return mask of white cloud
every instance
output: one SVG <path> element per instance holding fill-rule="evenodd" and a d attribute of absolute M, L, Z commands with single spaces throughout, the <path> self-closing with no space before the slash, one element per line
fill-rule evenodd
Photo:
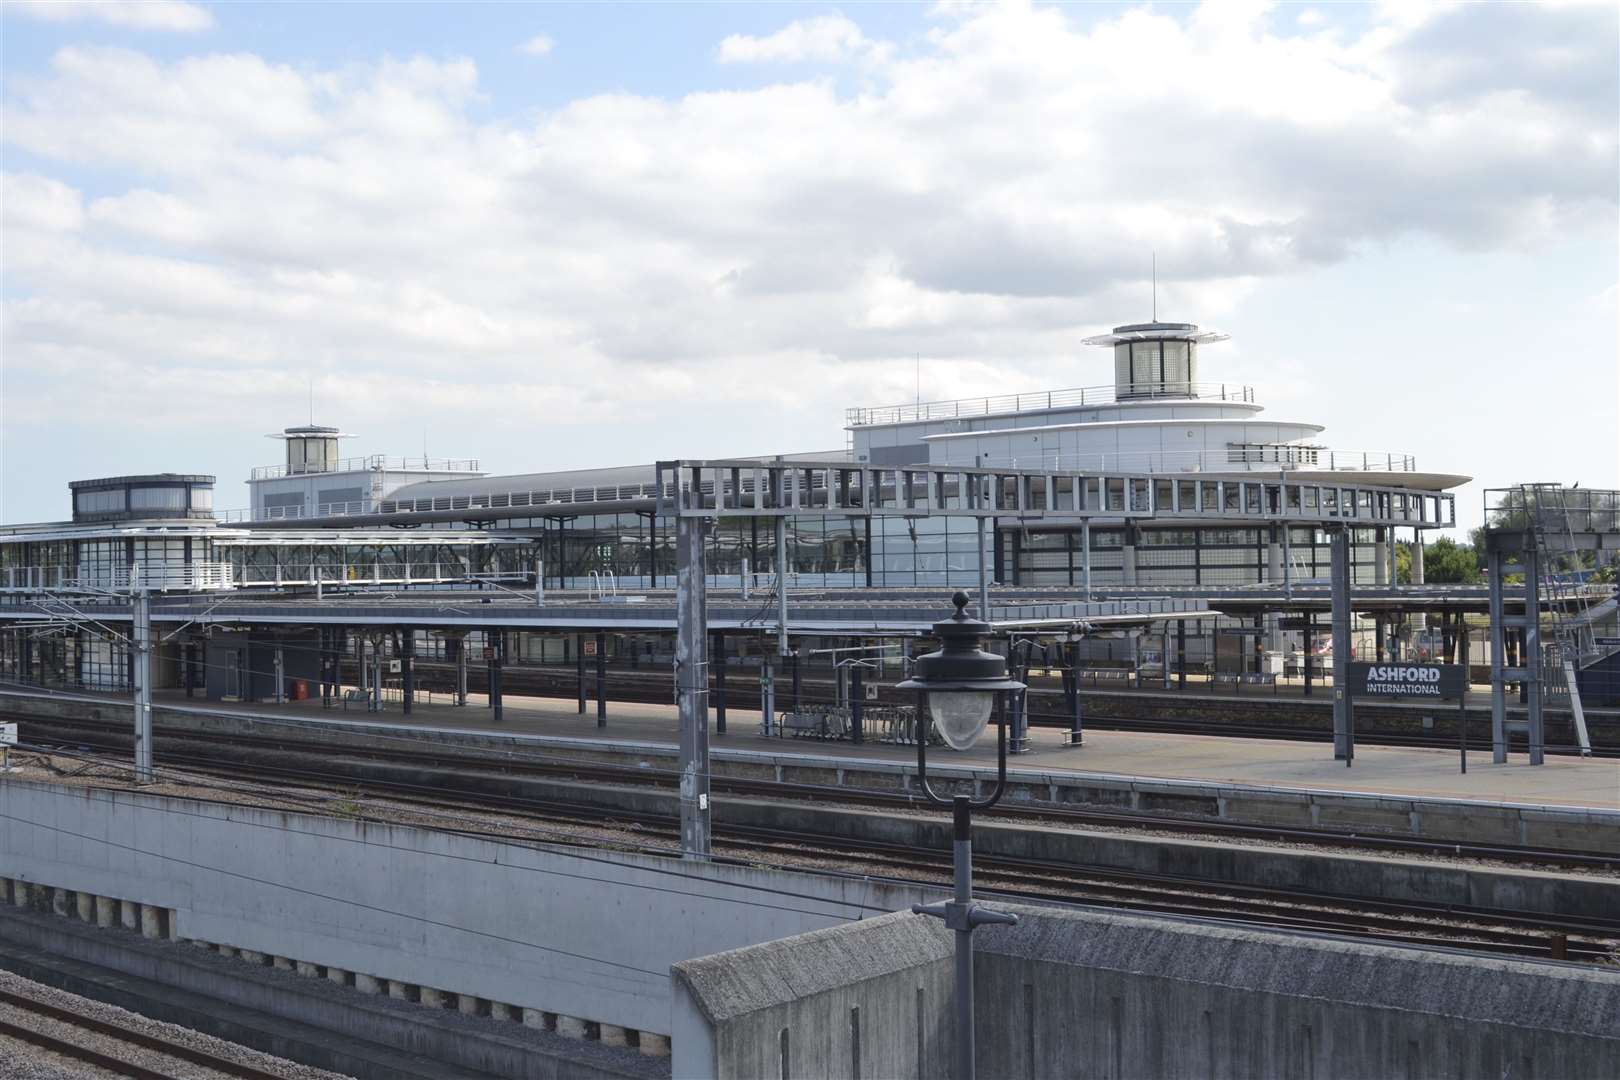
<path fill-rule="evenodd" d="M 1273 36 L 1261 18 L 1192 19 L 1139 10 L 1100 20 L 1061 9 L 1012 5 L 955 9 L 904 54 L 884 52 L 841 16 L 720 47 L 732 59 L 863 59 L 871 82 L 846 95 L 829 79 L 666 97 L 602 93 L 534 114 L 484 98 L 471 60 L 408 59 L 319 71 L 238 53 L 161 60 L 134 50 L 74 46 L 56 54 L 47 70 L 10 70 L 0 131 L 30 170 L 4 177 L 4 338 L 7 438 L 25 438 L 55 417 L 117 415 L 129 423 L 206 434 L 217 447 L 300 414 L 306 375 L 334 389 L 336 421 L 374 431 L 410 411 L 436 428 L 464 415 L 471 454 L 493 432 L 542 441 L 506 468 L 836 444 L 842 406 L 913 393 L 914 354 L 926 358 L 924 396 L 1105 382 L 1103 362 L 1078 349 L 1079 336 L 1144 312 L 1149 250 L 1158 251 L 1161 314 L 1211 320 L 1261 286 L 1407 238 L 1472 251 L 1522 250 L 1577 235 L 1615 235 L 1616 120 L 1612 83 L 1613 10 L 1454 10 L 1353 35 Z M 1505 25 L 1559 62 L 1478 63 L 1473 52 Z M 685 395 L 729 412 L 725 428 L 671 420 L 669 403 Z M 71 175 L 95 175 L 95 193 L 76 191 Z"/>
<path fill-rule="evenodd" d="M 835 63 L 859 58 L 880 59 L 888 55 L 888 45 L 867 38 L 856 23 L 842 15 L 834 14 L 796 21 L 767 37 L 731 35 L 722 40 L 718 48 L 718 59 L 723 63 L 810 62 Z"/>
<path fill-rule="evenodd" d="M 205 7 L 180 0 L 6 0 L 3 6 L 4 14 L 17 14 L 41 20 L 58 22 L 81 21 L 97 21 L 129 29 L 195 32 L 210 29 L 215 25 L 212 15 Z"/>
<path fill-rule="evenodd" d="M 518 47 L 518 51 L 531 56 L 540 57 L 550 54 L 556 45 L 553 39 L 546 35 L 541 34 L 530 38 Z"/>

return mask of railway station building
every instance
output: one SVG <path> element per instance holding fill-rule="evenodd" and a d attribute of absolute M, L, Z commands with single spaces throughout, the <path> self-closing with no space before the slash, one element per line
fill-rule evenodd
<path fill-rule="evenodd" d="M 1333 531 L 1347 533 L 1350 577 L 1357 588 L 1393 590 L 1389 615 L 1357 623 L 1364 656 L 1386 655 L 1423 628 L 1395 588 L 1396 540 L 1412 542 L 1411 585 L 1423 583 L 1422 535 L 1455 524 L 1453 490 L 1470 478 L 1421 466 L 1408 452 L 1343 449 L 1310 420 L 1269 417 L 1255 387 L 1206 379 L 1203 355 L 1227 336 L 1186 322 L 1125 324 L 1084 342 L 1114 375 L 1107 385 L 847 410 L 841 450 L 741 455 L 684 480 L 680 461 L 562 471 L 490 474 L 476 460 L 344 456 L 341 430 L 311 423 L 277 432 L 283 461 L 252 470 L 245 507 L 223 507 L 210 474 L 176 473 L 75 481 L 67 521 L 0 526 L 0 589 L 15 596 L 78 588 L 316 599 L 356 592 L 580 595 L 629 599 L 674 588 L 677 566 L 672 498 L 695 482 L 717 510 L 704 522 L 705 573 L 712 591 L 766 595 L 781 577 L 787 593 L 888 603 L 990 582 L 997 596 L 1020 601 L 1152 601 L 1196 607 L 1209 597 L 1248 594 L 1253 604 L 1186 626 L 1180 662 L 1226 666 L 1233 677 L 1279 675 L 1286 655 L 1310 664 L 1316 623 L 1284 617 L 1293 589 L 1326 588 Z M 74 635 L 0 634 L 0 673 L 98 689 L 128 686 L 128 659 L 119 643 L 82 628 Z M 467 643 L 517 659 L 572 661 L 582 646 L 571 634 L 479 632 Z M 1097 664 L 1139 665 L 1140 634 L 1088 638 L 1080 653 Z M 670 647 L 654 633 L 652 641 L 613 636 L 602 648 L 656 659 Z M 415 655 L 444 655 L 460 646 L 419 631 Z M 791 513 L 765 516 L 760 507 L 791 492 Z M 955 515 L 977 497 L 995 512 Z M 1165 670 L 1170 642 L 1160 634 L 1157 658 Z M 181 660 L 157 676 L 175 686 Z M 210 677 L 210 693 L 230 693 Z"/>

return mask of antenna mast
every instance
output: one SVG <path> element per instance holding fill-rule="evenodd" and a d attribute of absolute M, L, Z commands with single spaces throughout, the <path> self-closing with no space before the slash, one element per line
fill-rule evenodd
<path fill-rule="evenodd" d="M 1159 322 L 1159 254 L 1156 250 L 1153 254 L 1153 322 Z"/>

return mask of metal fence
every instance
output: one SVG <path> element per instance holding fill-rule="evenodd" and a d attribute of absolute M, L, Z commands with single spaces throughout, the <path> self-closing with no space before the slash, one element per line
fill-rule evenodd
<path fill-rule="evenodd" d="M 1126 394 L 1119 394 L 1114 384 L 1019 394 L 979 397 L 874 407 L 857 407 L 846 410 L 846 427 L 942 420 L 960 417 L 1103 405 L 1162 398 L 1189 399 L 1253 403 L 1255 390 L 1249 385 L 1221 383 L 1162 382 L 1136 386 Z"/>

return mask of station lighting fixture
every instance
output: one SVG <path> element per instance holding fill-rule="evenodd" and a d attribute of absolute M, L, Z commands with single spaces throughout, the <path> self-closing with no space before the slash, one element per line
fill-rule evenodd
<path fill-rule="evenodd" d="M 968 594 L 958 591 L 951 599 L 957 611 L 949 618 L 933 625 L 942 649 L 915 660 L 913 677 L 899 684 L 897 689 L 918 691 L 917 720 L 918 777 L 921 789 L 930 802 L 954 808 L 954 892 L 952 900 L 912 907 L 913 913 L 942 918 L 955 935 L 956 1080 L 972 1080 L 975 1074 L 972 929 L 984 924 L 1016 925 L 1016 915 L 984 908 L 972 902 L 970 810 L 988 808 L 1000 800 L 1006 785 L 1006 709 L 994 710 L 996 695 L 1024 690 L 1026 684 L 1009 678 L 1005 659 L 980 647 L 991 629 L 989 624 L 967 616 Z M 943 798 L 932 789 L 927 778 L 926 757 L 930 725 L 954 750 L 967 750 L 981 738 L 993 711 L 997 715 L 998 775 L 990 796 L 976 801 L 965 795 Z"/>

